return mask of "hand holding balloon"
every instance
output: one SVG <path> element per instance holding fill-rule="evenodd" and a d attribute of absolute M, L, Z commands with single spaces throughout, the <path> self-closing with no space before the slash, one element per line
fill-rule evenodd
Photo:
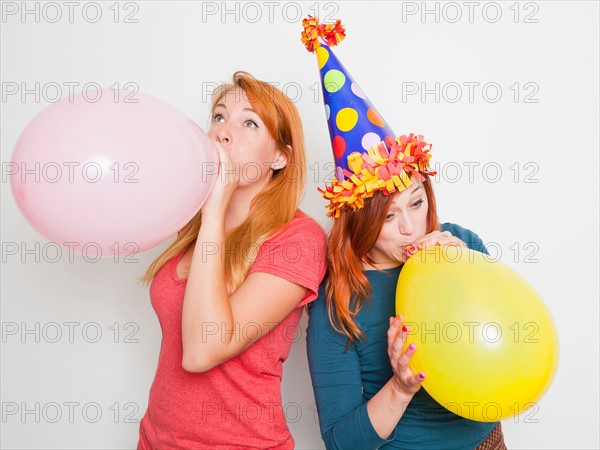
<path fill-rule="evenodd" d="M 216 218 L 223 217 L 231 200 L 232 196 L 239 184 L 240 175 L 239 168 L 234 164 L 229 156 L 220 143 L 215 142 L 215 146 L 217 150 L 219 159 L 219 170 L 217 175 L 217 179 L 213 188 L 205 202 L 202 208 L 202 213 L 204 218 L 216 216 Z"/>
<path fill-rule="evenodd" d="M 423 249 L 437 245 L 445 246 L 446 245 L 452 245 L 467 248 L 466 244 L 461 240 L 453 235 L 448 231 L 443 231 L 437 230 L 423 236 L 416 245 L 409 247 L 406 252 L 407 256 L 411 256 L 421 249 Z"/>
<path fill-rule="evenodd" d="M 387 333 L 388 347 L 388 354 L 394 375 L 394 380 L 398 389 L 402 392 L 412 396 L 421 388 L 421 382 L 425 379 L 425 375 L 421 372 L 416 376 L 409 366 L 410 361 L 416 350 L 414 344 L 409 345 L 403 352 L 408 334 L 408 328 L 404 325 L 402 316 L 390 317 L 390 326 Z"/>

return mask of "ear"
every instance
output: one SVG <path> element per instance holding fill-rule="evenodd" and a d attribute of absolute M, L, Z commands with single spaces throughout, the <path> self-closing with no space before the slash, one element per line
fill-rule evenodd
<path fill-rule="evenodd" d="M 279 170 L 285 168 L 287 165 L 287 157 L 285 153 L 280 150 L 278 150 L 275 155 L 275 159 L 271 167 L 274 170 Z M 287 148 L 291 154 L 292 148 L 290 145 L 287 145 Z"/>

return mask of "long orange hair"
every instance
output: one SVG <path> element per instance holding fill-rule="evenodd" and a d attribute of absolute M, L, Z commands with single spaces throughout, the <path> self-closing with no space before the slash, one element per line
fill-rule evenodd
<path fill-rule="evenodd" d="M 371 198 L 366 200 L 363 208 L 356 211 L 345 209 L 334 221 L 328 238 L 329 248 L 328 276 L 326 283 L 326 300 L 329 319 L 335 329 L 349 338 L 349 345 L 365 336 L 355 323 L 355 318 L 365 302 L 369 300 L 372 290 L 363 268 L 363 263 L 374 264 L 367 254 L 375 244 L 383 227 L 389 207 L 396 194 L 386 196 L 379 190 Z M 428 202 L 428 210 L 426 220 L 426 233 L 439 229 L 435 198 L 432 185 L 428 176 L 424 174 L 425 179 L 423 183 Z"/>
<path fill-rule="evenodd" d="M 270 237 L 283 229 L 292 219 L 297 210 L 304 187 L 306 175 L 306 160 L 302 124 L 296 107 L 285 94 L 270 84 L 256 79 L 247 72 L 238 71 L 233 74 L 232 84 L 222 84 L 212 96 L 211 117 L 214 113 L 215 107 L 227 93 L 238 88 L 242 89 L 252 106 L 287 159 L 287 164 L 284 168 L 274 171 L 271 179 L 264 190 L 252 200 L 248 217 L 242 224 L 227 233 L 225 244 L 225 269 L 229 293 L 233 292 L 245 279 L 261 245 Z M 202 215 L 200 210 L 180 232 L 173 243 L 151 263 L 141 281 L 148 284 L 164 264 L 195 243 L 201 226 Z"/>

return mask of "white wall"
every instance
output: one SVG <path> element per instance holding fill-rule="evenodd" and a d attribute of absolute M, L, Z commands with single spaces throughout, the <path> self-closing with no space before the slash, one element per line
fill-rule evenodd
<path fill-rule="evenodd" d="M 20 215 L 11 194 L 5 169 L 18 135 L 30 120 L 52 100 L 51 82 L 67 88 L 67 82 L 98 83 L 103 87 L 133 82 L 143 91 L 167 101 L 205 127 L 208 113 L 207 88 L 228 79 L 234 69 L 245 69 L 264 80 L 278 82 L 296 102 L 304 122 L 311 178 L 301 207 L 327 227 L 323 202 L 315 188 L 326 181 L 325 165 L 332 159 L 314 56 L 307 53 L 299 41 L 301 17 L 318 12 L 325 19 L 341 18 L 347 29 L 347 39 L 335 52 L 397 133 L 417 131 L 434 143 L 433 154 L 442 171 L 436 186 L 441 218 L 471 228 L 502 251 L 501 260 L 521 273 L 543 296 L 557 323 L 561 342 L 560 365 L 554 383 L 534 414 L 503 422 L 509 448 L 532 449 L 598 448 L 598 105 L 598 2 L 500 2 L 340 2 L 314 3 L 132 2 L 125 4 L 74 2 L 71 22 L 67 3 L 2 2 L 1 60 L 2 242 L 23 244 L 28 250 L 48 243 Z M 2 338 L 2 448 L 134 448 L 140 419 L 144 412 L 160 346 L 160 330 L 146 291 L 135 280 L 167 244 L 139 254 L 135 264 L 105 260 L 92 264 L 77 256 L 70 262 L 67 253 L 53 264 L 35 252 L 3 255 L 1 288 Z M 321 448 L 306 360 L 304 322 L 302 332 L 285 367 L 283 393 L 297 448 Z M 5 95 L 13 83 L 30 90 L 39 82 L 40 101 L 32 95 Z M 98 328 L 103 334 L 97 343 L 86 342 Z M 21 15 L 23 7 L 40 12 L 37 23 L 35 13 Z M 57 328 L 63 333 L 59 342 L 51 343 Z M 70 343 L 68 322 L 75 322 Z M 93 24 L 98 9 L 103 15 Z M 434 91 L 421 97 L 424 88 Z"/>

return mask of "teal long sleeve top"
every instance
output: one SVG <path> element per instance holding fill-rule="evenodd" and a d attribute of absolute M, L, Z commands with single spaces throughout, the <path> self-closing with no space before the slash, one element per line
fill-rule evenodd
<path fill-rule="evenodd" d="M 369 303 L 365 303 L 355 321 L 367 338 L 352 344 L 346 351 L 348 340 L 346 336 L 334 330 L 328 318 L 325 296 L 324 281 L 320 286 L 318 299 L 311 304 L 307 334 L 307 347 L 309 364 L 322 438 L 327 449 L 401 449 L 420 450 L 447 449 L 466 450 L 476 448 L 498 424 L 472 421 L 454 414 L 439 404 L 422 388 L 414 396 L 392 434 L 386 439 L 379 437 L 368 416 L 367 403 L 388 381 L 393 375 L 387 352 L 387 333 L 390 317 L 395 315 L 395 295 L 397 280 L 401 270 L 401 266 L 381 271 L 370 270 L 365 272 L 372 288 L 372 295 Z M 481 239 L 474 233 L 457 225 L 445 223 L 441 228 L 462 240 L 472 250 L 488 253 Z"/>

